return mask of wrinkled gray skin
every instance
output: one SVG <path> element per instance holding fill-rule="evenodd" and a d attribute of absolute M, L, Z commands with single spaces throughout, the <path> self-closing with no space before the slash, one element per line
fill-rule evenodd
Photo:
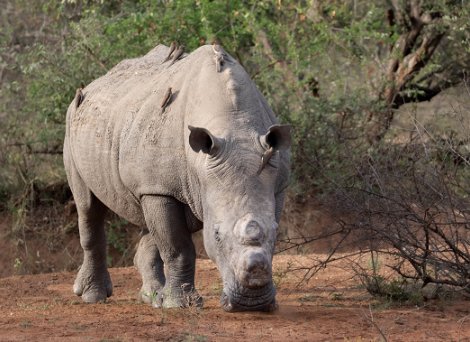
<path fill-rule="evenodd" d="M 170 66 L 163 62 L 168 52 L 167 46 L 159 45 L 143 57 L 124 61 L 83 89 L 84 99 L 77 109 L 74 102 L 69 106 L 64 147 L 64 161 L 68 179 L 78 209 L 80 241 L 84 251 L 84 259 L 74 285 L 74 292 L 86 302 L 93 303 L 103 301 L 112 294 L 112 285 L 106 264 L 106 240 L 103 222 L 107 208 L 144 229 L 134 261 L 143 279 L 140 295 L 144 301 L 159 307 L 180 307 L 203 304 L 194 288 L 195 252 L 190 235 L 204 226 L 204 243 L 208 255 L 217 265 L 223 280 L 222 306 L 227 311 L 253 310 L 270 311 L 275 309 L 275 291 L 272 280 L 272 257 L 288 174 L 290 135 L 289 127 L 279 125 L 264 99 L 242 67 L 228 54 L 221 71 L 217 73 L 212 46 L 203 46 Z M 271 146 L 276 151 L 263 170 L 258 174 L 262 155 Z M 160 107 L 163 96 L 171 86 L 174 95 L 164 111 Z"/>

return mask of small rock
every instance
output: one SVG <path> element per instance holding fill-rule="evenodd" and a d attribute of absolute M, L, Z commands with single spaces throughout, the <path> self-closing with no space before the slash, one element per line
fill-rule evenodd
<path fill-rule="evenodd" d="M 439 285 L 433 283 L 429 283 L 421 289 L 422 294 L 423 298 L 427 299 L 428 300 L 437 298 L 440 287 Z"/>

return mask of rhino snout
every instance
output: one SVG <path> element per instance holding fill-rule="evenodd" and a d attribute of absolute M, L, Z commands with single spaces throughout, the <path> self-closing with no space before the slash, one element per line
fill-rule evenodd
<path fill-rule="evenodd" d="M 277 309 L 277 304 L 275 298 L 275 290 L 271 283 L 262 288 L 256 289 L 237 288 L 231 289 L 224 289 L 221 298 L 221 304 L 224 310 L 228 312 L 251 311 L 258 311 L 271 312 Z"/>
<path fill-rule="evenodd" d="M 239 281 L 242 286 L 251 289 L 260 288 L 269 284 L 272 280 L 272 275 L 271 264 L 266 254 L 261 248 L 254 248 L 243 252 L 240 257 L 237 268 L 238 278 Z"/>

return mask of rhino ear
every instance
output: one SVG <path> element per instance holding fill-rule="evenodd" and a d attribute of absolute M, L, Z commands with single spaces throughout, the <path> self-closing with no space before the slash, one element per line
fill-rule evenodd
<path fill-rule="evenodd" d="M 214 155 L 219 151 L 223 144 L 223 140 L 212 135 L 207 129 L 203 128 L 195 127 L 188 125 L 188 129 L 190 130 L 189 140 L 189 144 L 193 151 L 197 152 L 201 151 L 207 154 Z"/>
<path fill-rule="evenodd" d="M 275 150 L 284 150 L 288 149 L 291 145 L 291 125 L 281 125 L 277 124 L 272 126 L 268 130 L 267 134 L 261 137 L 261 142 L 266 145 L 273 148 Z"/>

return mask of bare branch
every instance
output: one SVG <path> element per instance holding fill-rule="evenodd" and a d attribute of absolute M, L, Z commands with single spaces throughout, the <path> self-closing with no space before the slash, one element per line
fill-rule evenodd
<path fill-rule="evenodd" d="M 387 11 L 387 18 L 391 33 L 399 32 L 400 36 L 390 48 L 390 55 L 384 71 L 385 82 L 377 101 L 386 106 L 382 111 L 370 112 L 368 120 L 369 124 L 368 141 L 372 144 L 379 142 L 389 128 L 394 116 L 394 109 L 412 99 L 430 99 L 443 89 L 438 86 L 434 86 L 421 97 L 415 97 L 403 96 L 403 92 L 409 89 L 416 88 L 416 84 L 411 84 L 414 78 L 430 60 L 446 33 L 446 30 L 441 27 L 442 13 L 438 12 L 423 12 L 422 2 L 418 0 L 407 1 L 403 4 L 397 0 L 391 0 L 392 8 Z"/>

